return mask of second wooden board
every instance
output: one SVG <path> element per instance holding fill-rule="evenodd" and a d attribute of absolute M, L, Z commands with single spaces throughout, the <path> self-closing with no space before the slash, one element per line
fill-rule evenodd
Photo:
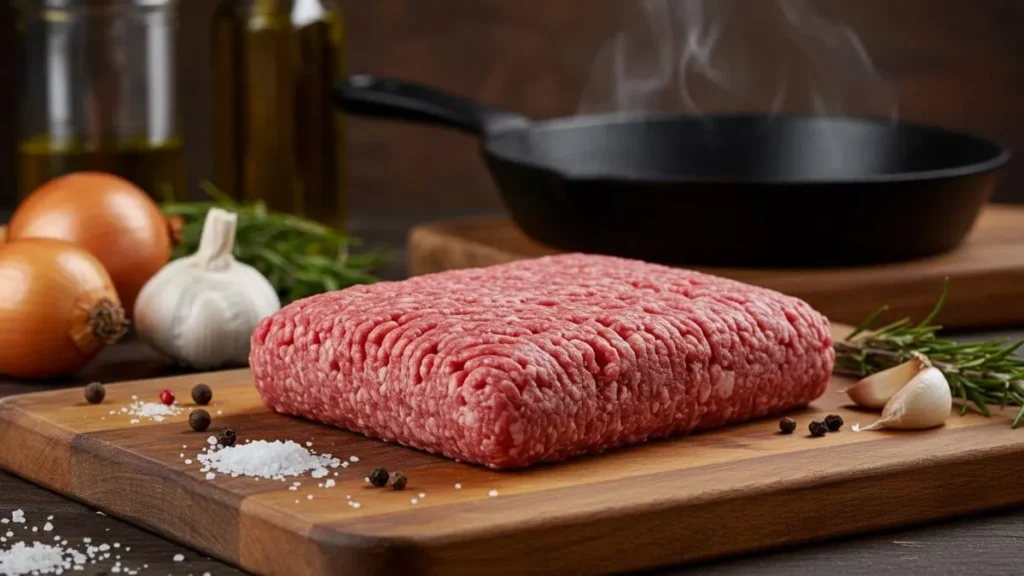
<path fill-rule="evenodd" d="M 777 270 L 709 268 L 705 271 L 778 290 L 802 298 L 835 321 L 856 324 L 883 304 L 889 305 L 891 318 L 923 318 L 936 302 L 945 276 L 952 278 L 949 305 L 938 320 L 949 328 L 970 328 L 1016 326 L 1024 324 L 1024 207 L 992 205 L 984 211 L 964 246 L 948 254 L 916 261 L 860 268 L 800 270 Z M 409 266 L 411 274 L 423 274 L 445 270 L 489 265 L 555 253 L 551 248 L 536 243 L 503 217 L 481 217 L 422 225 L 414 229 L 409 236 Z M 827 242 L 826 238 L 807 240 Z"/>
<path fill-rule="evenodd" d="M 851 432 L 850 425 L 872 421 L 877 416 L 850 408 L 839 390 L 847 383 L 837 379 L 822 398 L 792 415 L 800 424 L 795 435 L 780 435 L 774 418 L 516 472 L 496 472 L 269 412 L 260 403 L 247 370 L 110 384 L 104 404 L 85 404 L 80 388 L 10 397 L 0 401 L 0 468 L 256 573 L 272 575 L 368 574 L 487 574 L 620 572 L 702 560 L 940 519 L 1024 502 L 1018 479 L 1024 476 L 1024 431 L 1009 428 L 1011 414 L 952 416 L 944 428 L 918 432 Z M 209 436 L 225 425 L 236 430 L 239 441 L 290 440 L 344 460 L 325 477 L 289 477 L 281 481 L 217 474 L 209 478 L 199 459 Z M 133 397 L 152 401 L 167 387 L 183 399 L 200 379 L 214 389 L 213 429 L 194 433 L 187 424 L 188 407 L 159 421 L 130 413 Z M 404 492 L 370 487 L 364 480 L 374 467 L 405 471 L 409 480 Z M 842 431 L 817 438 L 808 437 L 807 423 L 832 412 L 842 415 L 847 424 Z"/>

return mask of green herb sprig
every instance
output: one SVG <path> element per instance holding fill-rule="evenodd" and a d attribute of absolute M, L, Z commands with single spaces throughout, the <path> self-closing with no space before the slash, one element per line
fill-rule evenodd
<path fill-rule="evenodd" d="M 368 284 L 380 280 L 372 273 L 392 257 L 389 253 L 378 250 L 353 255 L 349 250 L 358 244 L 358 240 L 311 220 L 293 215 L 269 211 L 263 202 L 239 203 L 208 182 L 203 182 L 202 187 L 212 200 L 208 202 L 177 202 L 168 195 L 161 207 L 166 216 L 181 218 L 180 241 L 174 249 L 174 258 L 193 254 L 198 246 L 206 213 L 212 206 L 235 212 L 238 217 L 233 255 L 239 260 L 259 270 L 277 290 L 282 302 L 286 303 L 322 292 L 336 290 L 358 284 Z"/>
<path fill-rule="evenodd" d="M 915 325 L 907 318 L 873 329 L 888 307 L 881 308 L 858 325 L 850 335 L 834 344 L 837 356 L 835 373 L 856 377 L 863 377 L 886 369 L 922 355 L 945 375 L 954 396 L 961 400 L 961 414 L 965 414 L 971 404 L 985 416 L 991 415 L 990 406 L 1022 406 L 1011 425 L 1015 429 L 1024 422 L 1024 360 L 1014 354 L 1024 345 L 1024 341 L 1013 342 L 998 340 L 970 343 L 959 343 L 936 336 L 942 327 L 932 323 L 941 311 L 948 297 L 949 283 L 947 278 L 938 302 L 927 317 Z"/>

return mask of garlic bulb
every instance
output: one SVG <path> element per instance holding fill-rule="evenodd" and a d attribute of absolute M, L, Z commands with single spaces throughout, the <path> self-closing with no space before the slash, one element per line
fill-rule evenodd
<path fill-rule="evenodd" d="M 884 407 L 888 401 L 916 375 L 923 369 L 927 367 L 926 360 L 918 356 L 908 361 L 868 376 L 862 379 L 855 384 L 843 390 L 856 405 L 867 408 L 880 409 Z"/>
<path fill-rule="evenodd" d="M 941 426 L 949 415 L 952 407 L 952 394 L 946 379 L 941 371 L 933 367 L 928 367 L 921 371 L 895 394 L 884 407 L 881 418 L 872 424 L 863 428 L 856 424 L 852 427 L 855 432 L 882 429 L 925 429 Z"/>
<path fill-rule="evenodd" d="M 145 284 L 137 298 L 134 311 L 134 323 L 139 336 L 154 348 L 188 367 L 206 370 L 247 364 L 251 335 L 259 321 L 280 308 L 280 300 L 270 282 L 253 267 L 237 261 L 232 254 L 238 215 L 218 208 L 211 208 L 206 215 L 199 246 L 195 254 L 174 260 L 166 265 Z"/>

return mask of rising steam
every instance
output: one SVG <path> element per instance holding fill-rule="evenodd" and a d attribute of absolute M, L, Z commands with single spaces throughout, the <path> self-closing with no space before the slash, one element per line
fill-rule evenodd
<path fill-rule="evenodd" d="M 826 15 L 827 3 L 820 0 L 643 0 L 623 30 L 600 50 L 580 103 L 579 114 L 648 111 L 805 113 L 823 115 L 867 114 L 897 119 L 897 99 L 893 87 L 879 74 L 858 35 L 848 26 Z"/>

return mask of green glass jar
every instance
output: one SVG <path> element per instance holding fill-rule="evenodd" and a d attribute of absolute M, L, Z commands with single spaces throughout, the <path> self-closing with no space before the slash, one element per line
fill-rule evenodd
<path fill-rule="evenodd" d="M 331 85 L 344 74 L 344 24 L 340 9 L 328 9 L 321 0 L 224 0 L 218 5 L 213 24 L 212 73 L 213 184 L 231 196 L 243 201 L 262 200 L 272 209 L 313 218 L 342 229 L 345 223 L 345 185 L 343 177 L 343 119 L 330 102 Z"/>

